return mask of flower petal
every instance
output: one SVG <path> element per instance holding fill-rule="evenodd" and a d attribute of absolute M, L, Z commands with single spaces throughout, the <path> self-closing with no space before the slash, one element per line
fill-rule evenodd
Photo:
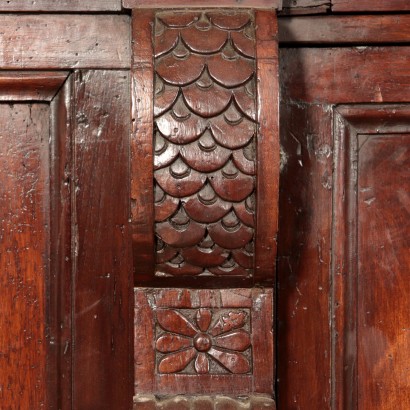
<path fill-rule="evenodd" d="M 243 354 L 239 353 L 232 352 L 232 353 L 219 350 L 215 348 L 211 348 L 208 352 L 210 355 L 229 371 L 235 374 L 242 374 L 250 372 L 250 364 L 247 358 Z"/>
<path fill-rule="evenodd" d="M 159 324 L 164 330 L 172 332 L 181 335 L 189 336 L 194 337 L 198 332 L 190 322 L 182 315 L 178 312 L 174 310 L 166 309 L 158 309 L 156 313 L 157 320 Z"/>
<path fill-rule="evenodd" d="M 243 327 L 246 321 L 247 316 L 245 312 L 241 311 L 234 311 L 222 316 L 221 316 L 217 323 L 213 327 L 209 332 L 213 336 L 218 336 L 221 334 L 226 333 L 231 330 Z"/>
<path fill-rule="evenodd" d="M 209 361 L 205 353 L 199 353 L 195 361 L 195 369 L 198 374 L 205 374 L 209 372 Z"/>
<path fill-rule="evenodd" d="M 219 347 L 225 348 L 230 350 L 241 351 L 245 351 L 251 344 L 250 336 L 248 332 L 242 329 L 241 329 L 227 335 L 222 336 L 214 338 L 214 344 Z"/>
<path fill-rule="evenodd" d="M 166 333 L 156 340 L 156 349 L 163 353 L 175 352 L 184 348 L 191 346 L 192 340 L 188 338 L 168 333 Z"/>
<path fill-rule="evenodd" d="M 179 372 L 186 368 L 189 363 L 195 358 L 196 354 L 196 350 L 194 348 L 191 348 L 175 353 L 167 355 L 161 360 L 159 364 L 158 369 L 160 373 L 174 373 Z"/>
<path fill-rule="evenodd" d="M 196 321 L 198 326 L 202 332 L 206 332 L 208 329 L 211 322 L 212 316 L 211 310 L 202 308 L 198 310 L 196 317 Z"/>

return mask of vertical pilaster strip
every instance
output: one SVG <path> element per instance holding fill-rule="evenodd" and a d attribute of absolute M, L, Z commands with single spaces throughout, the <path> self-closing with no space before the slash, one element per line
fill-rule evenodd
<path fill-rule="evenodd" d="M 274 283 L 276 247 L 276 238 L 278 222 L 279 165 L 280 161 L 279 132 L 279 104 L 277 18 L 274 11 L 255 10 L 256 40 L 257 88 L 257 119 L 259 125 L 257 143 L 257 194 L 255 264 L 254 283 L 265 282 Z"/>
<path fill-rule="evenodd" d="M 150 278 L 154 269 L 154 201 L 153 168 L 153 90 L 154 82 L 153 59 L 153 32 L 154 12 L 150 10 L 140 10 L 133 12 L 132 30 L 133 48 L 132 75 L 132 123 L 131 146 L 131 220 L 133 228 L 134 266 L 135 275 L 140 282 Z"/>

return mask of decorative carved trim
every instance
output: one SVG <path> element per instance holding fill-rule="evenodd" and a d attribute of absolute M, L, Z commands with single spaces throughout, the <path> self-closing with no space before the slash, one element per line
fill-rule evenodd
<path fill-rule="evenodd" d="M 270 396 L 264 395 L 239 396 L 238 398 L 218 395 L 219 396 L 175 396 L 159 398 L 152 395 L 136 395 L 134 398 L 134 410 L 155 410 L 159 409 L 166 410 L 178 409 L 183 410 L 220 410 L 224 409 L 247 410 L 276 410 L 275 402 Z"/>
<path fill-rule="evenodd" d="M 266 289 L 198 290 L 147 289 L 137 288 L 135 292 L 135 381 L 136 393 L 181 394 L 223 393 L 236 394 L 248 394 L 255 392 L 271 394 L 273 386 L 272 290 Z"/>
<path fill-rule="evenodd" d="M 142 11 L 133 15 L 134 65 L 134 129 L 132 143 L 132 213 L 136 282 L 171 283 L 166 280 L 184 278 L 195 277 L 198 283 L 208 283 L 216 278 L 254 282 L 272 282 L 276 249 L 278 179 L 279 161 L 277 108 L 278 104 L 276 18 L 271 12 L 198 10 L 189 12 L 164 12 Z"/>

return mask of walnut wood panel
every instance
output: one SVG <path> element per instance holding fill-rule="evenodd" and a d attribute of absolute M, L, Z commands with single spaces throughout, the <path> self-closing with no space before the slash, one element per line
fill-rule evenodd
<path fill-rule="evenodd" d="M 307 48 L 285 50 L 282 59 L 282 88 L 286 96 L 291 94 L 293 100 L 314 103 L 336 103 L 389 102 L 406 101 L 410 99 L 410 73 L 406 69 L 410 48 L 402 45 L 402 47 L 372 47 L 311 49 Z M 340 75 L 341 72 L 352 73 L 347 80 L 345 76 Z M 345 87 L 348 80 L 349 86 Z M 318 88 L 321 92 L 317 92 Z"/>
<path fill-rule="evenodd" d="M 0 101 L 51 101 L 54 97 L 68 76 L 68 72 L 28 72 L 4 71 L 0 73 Z"/>
<path fill-rule="evenodd" d="M 165 279 L 172 278 L 187 286 L 193 283 L 184 279 L 198 277 L 197 283 L 220 283 L 214 279 L 258 281 L 273 281 L 277 213 L 276 202 L 279 164 L 277 102 L 277 27 L 275 15 L 269 12 L 227 11 L 198 10 L 190 12 L 146 12 L 134 14 L 134 37 L 135 43 L 133 68 L 134 76 L 134 130 L 132 142 L 132 181 L 134 261 L 137 282 L 169 283 Z M 156 236 L 154 244 L 153 227 Z"/>
<path fill-rule="evenodd" d="M 278 259 L 278 376 L 278 409 L 303 408 L 337 409 L 352 408 L 349 401 L 342 402 L 345 397 L 354 397 L 354 386 L 349 375 L 351 361 L 346 359 L 354 350 L 353 339 L 343 353 L 337 349 L 341 346 L 331 343 L 338 333 L 348 339 L 350 321 L 343 322 L 339 293 L 332 294 L 330 261 L 336 258 L 340 241 L 332 243 L 332 195 L 337 200 L 342 200 L 341 190 L 334 192 L 332 176 L 332 160 L 335 140 L 339 138 L 333 131 L 334 117 L 334 106 L 340 102 L 349 104 L 356 103 L 386 101 L 408 102 L 410 98 L 408 83 L 410 74 L 406 58 L 408 47 L 346 48 L 337 49 L 281 49 L 282 98 L 281 117 L 281 143 L 283 148 L 280 198 L 280 221 Z M 408 120 L 408 111 L 397 105 L 388 110 L 389 104 L 380 110 L 379 103 L 374 112 L 363 110 L 352 115 L 343 115 L 354 128 L 361 123 L 367 123 L 367 133 L 377 133 L 385 128 L 389 134 L 403 134 Z M 395 327 L 398 322 L 389 321 L 390 309 L 386 303 L 381 302 L 380 307 L 376 303 L 372 310 L 380 316 L 383 308 L 387 323 L 385 329 Z M 349 218 L 340 217 L 338 227 L 349 227 Z M 406 404 L 406 389 L 396 390 L 394 401 L 400 394 Z M 406 308 L 405 296 L 391 297 Z M 374 408 L 379 408 L 372 397 L 367 398 Z M 398 341 L 397 333 L 393 333 L 392 346 Z M 371 246 L 373 233 L 369 233 L 367 246 Z M 340 275 L 334 274 L 332 280 L 340 283 Z M 382 169 L 388 170 L 387 162 L 383 162 Z M 369 283 L 368 295 L 374 294 Z M 390 359 L 386 359 L 380 366 L 386 366 Z M 389 381 L 385 381 L 385 388 L 390 389 Z M 363 384 L 373 383 L 369 377 Z M 363 342 L 361 349 L 370 344 Z M 402 352 L 402 359 L 408 353 Z M 342 371 L 346 365 L 346 375 Z M 395 210 L 400 217 L 401 211 Z M 392 170 L 396 167 L 392 161 Z"/>
<path fill-rule="evenodd" d="M 105 11 L 117 11 L 121 10 L 121 0 L 88 0 L 84 1 L 80 0 L 38 0 L 34 1 L 20 0 L 0 0 L 0 11 L 4 12 L 37 12 L 41 11 L 50 12 L 69 12 L 76 11 L 74 12 L 84 11 L 88 12 Z"/>
<path fill-rule="evenodd" d="M 272 322 L 272 289 L 193 290 L 171 289 L 151 289 L 135 288 L 135 394 L 174 394 L 183 393 L 192 394 L 227 393 L 232 394 L 273 393 L 273 345 Z"/>
<path fill-rule="evenodd" d="M 405 11 L 410 11 L 410 3 L 406 0 L 363 0 L 359 1 L 351 0 L 332 0 L 332 11 L 337 12 L 369 12 L 396 11 L 400 12 Z"/>
<path fill-rule="evenodd" d="M 74 247 L 76 254 L 76 265 L 74 282 L 75 322 L 73 365 L 74 392 L 73 409 L 127 409 L 132 407 L 132 313 L 131 309 L 132 275 L 130 237 L 128 230 L 129 208 L 129 166 L 130 100 L 129 96 L 130 82 L 129 74 L 124 71 L 91 71 L 76 71 L 75 80 L 76 118 L 75 123 L 75 157 L 74 168 L 75 186 L 74 211 L 76 216 Z"/>
<path fill-rule="evenodd" d="M 369 15 L 367 16 L 312 16 L 301 18 L 279 18 L 279 42 L 282 44 L 332 44 L 336 43 L 343 44 L 410 43 L 410 15 Z"/>
<path fill-rule="evenodd" d="M 333 264 L 335 320 L 335 370 L 334 391 L 336 408 L 385 409 L 408 407 L 410 395 L 410 382 L 407 365 L 410 356 L 408 331 L 409 323 L 408 315 L 410 290 L 406 276 L 410 270 L 408 209 L 409 157 L 408 143 L 410 135 L 409 106 L 343 106 L 336 109 L 335 130 L 338 143 L 335 160 L 335 221 L 334 232 L 335 256 Z"/>
<path fill-rule="evenodd" d="M 14 93 L 17 77 L 7 74 L 2 77 L 2 94 L 7 95 L 13 103 L 0 104 L 0 114 L 2 122 L 0 161 L 1 196 L 3 200 L 1 210 L 1 241 L 0 264 L 2 268 L 0 313 L 0 326 L 2 330 L 0 338 L 0 378 L 2 409 L 36 408 L 58 408 L 63 403 L 69 405 L 70 395 L 65 379 L 70 379 L 69 369 L 66 365 L 71 353 L 67 348 L 71 341 L 70 311 L 71 307 L 70 288 L 70 249 L 69 184 L 65 183 L 69 175 L 69 169 L 63 172 L 70 158 L 70 140 L 67 134 L 69 102 L 70 80 L 52 103 L 21 103 L 30 96 L 32 89 L 27 87 L 28 96 L 24 96 L 19 89 Z M 44 96 L 56 93 L 66 78 L 56 73 L 44 76 L 33 72 L 31 76 L 32 83 L 39 87 L 44 80 Z M 52 84 L 47 81 L 50 77 L 59 79 Z"/>
<path fill-rule="evenodd" d="M 130 20 L 128 16 L 122 15 L 58 15 L 54 14 L 44 15 L 22 15 L 2 14 L 0 18 L 0 42 L 2 46 L 2 51 L 0 55 L 0 65 L 2 69 L 36 69 L 93 68 L 130 68 Z"/>
<path fill-rule="evenodd" d="M 175 0 L 123 0 L 123 6 L 127 8 L 135 8 L 164 9 L 171 8 L 169 9 L 184 8 L 217 8 L 219 7 L 236 9 L 239 8 L 247 8 L 254 9 L 258 8 L 269 9 L 277 9 L 281 7 L 282 0 L 242 0 L 239 2 L 236 0 Z"/>
<path fill-rule="evenodd" d="M 163 398 L 159 398 L 153 395 L 139 395 L 134 397 L 134 410 L 157 410 L 161 409 L 166 410 L 178 409 L 185 410 L 223 410 L 227 409 L 238 410 L 276 410 L 275 401 L 267 395 L 259 395 L 243 396 L 236 398 L 221 395 L 215 396 L 187 396 L 187 395 Z"/>

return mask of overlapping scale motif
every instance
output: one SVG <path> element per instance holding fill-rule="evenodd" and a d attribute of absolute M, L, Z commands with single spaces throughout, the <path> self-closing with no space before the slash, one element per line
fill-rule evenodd
<path fill-rule="evenodd" d="M 232 276 L 251 277 L 253 273 L 254 254 L 255 204 L 256 81 L 255 74 L 255 28 L 251 12 L 199 11 L 194 13 L 160 12 L 156 14 L 154 43 L 155 57 L 155 87 L 154 110 L 155 132 L 154 139 L 156 263 L 156 276 Z"/>

